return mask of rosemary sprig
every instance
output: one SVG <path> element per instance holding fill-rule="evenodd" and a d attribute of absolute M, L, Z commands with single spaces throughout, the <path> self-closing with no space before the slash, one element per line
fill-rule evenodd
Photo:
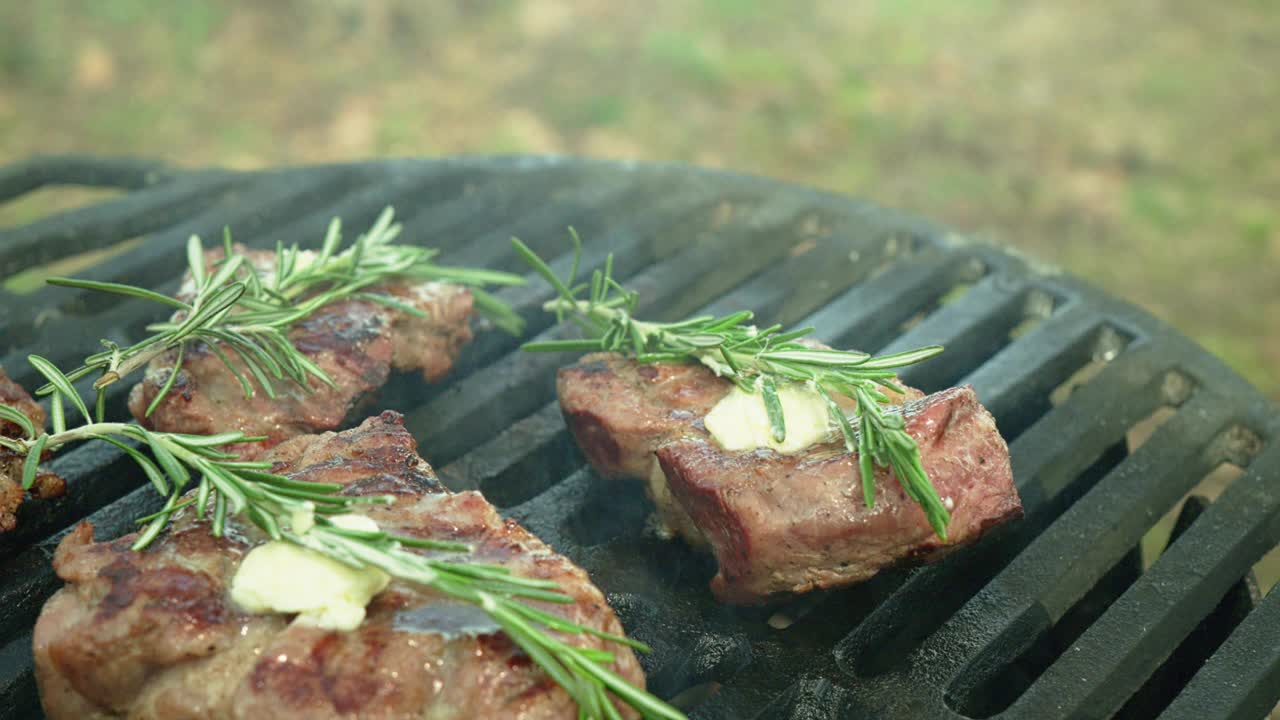
<path fill-rule="evenodd" d="M 41 454 L 81 441 L 102 440 L 118 447 L 137 464 L 158 494 L 167 499 L 160 510 L 137 520 L 141 528 L 132 549 L 141 550 L 155 542 L 179 510 L 193 505 L 198 518 L 209 517 L 211 535 L 222 537 L 233 518 L 245 518 L 273 539 L 294 543 L 356 568 L 376 567 L 397 579 L 419 585 L 482 608 L 522 650 L 576 701 L 582 718 L 619 718 L 611 698 L 616 698 L 649 718 L 684 719 L 682 712 L 629 683 L 608 668 L 616 655 L 604 650 L 577 647 L 549 634 L 550 630 L 570 637 L 590 635 L 647 653 L 643 643 L 580 625 L 530 605 L 525 601 L 572 603 L 575 599 L 561 592 L 555 582 L 519 576 L 500 565 L 442 559 L 412 552 L 417 549 L 459 553 L 470 552 L 465 544 L 338 527 L 327 516 L 349 511 L 355 505 L 394 502 L 394 496 L 348 496 L 337 494 L 342 485 L 300 481 L 271 472 L 271 462 L 240 461 L 231 447 L 263 439 L 236 432 L 207 435 L 153 432 L 131 423 L 93 421 L 68 376 L 43 358 L 31 357 L 32 364 L 51 384 L 55 408 L 67 401 L 85 414 L 86 424 L 69 429 L 58 419 L 52 434 L 41 433 L 18 409 L 0 403 L 0 418 L 13 420 L 24 432 L 23 438 L 0 437 L 0 444 L 25 457 L 21 487 L 32 487 Z"/>
<path fill-rule="evenodd" d="M 916 441 L 906 432 L 902 414 L 883 410 L 890 400 L 883 391 L 905 392 L 895 381 L 894 369 L 926 360 L 943 351 L 939 345 L 878 357 L 856 351 L 814 348 L 797 341 L 813 332 L 811 327 L 785 331 L 780 324 L 761 329 L 749 324 L 754 315 L 746 310 L 722 317 L 704 316 L 671 323 L 646 322 L 633 317 L 639 295 L 622 287 L 612 276 L 612 258 L 585 283 L 575 284 L 581 241 L 571 229 L 575 258 L 568 280 L 558 278 L 545 261 L 518 239 L 512 238 L 514 250 L 551 285 L 558 295 L 543 307 L 563 322 L 566 318 L 585 331 L 585 338 L 525 343 L 527 351 L 596 351 L 630 353 L 639 362 L 700 362 L 744 390 L 762 396 L 774 439 L 780 442 L 786 438 L 786 425 L 777 391 L 782 385 L 802 383 L 824 399 L 831 423 L 842 436 L 846 450 L 859 453 L 859 471 L 865 504 L 873 508 L 875 499 L 874 466 L 888 467 L 911 499 L 921 506 L 935 532 L 945 540 L 950 515 L 923 469 Z M 837 395 L 853 399 L 857 405 L 856 415 L 850 419 L 836 401 Z"/>
<path fill-rule="evenodd" d="M 342 250 L 341 221 L 334 217 L 318 252 L 278 244 L 272 267 L 255 267 L 248 257 L 234 249 L 229 232 L 224 232 L 222 259 L 208 267 L 200 239 L 192 235 L 186 248 L 190 280 L 176 298 L 135 286 L 70 278 L 51 278 L 48 283 L 145 299 L 177 310 L 175 320 L 148 325 L 149 337 L 125 348 L 104 339 L 105 350 L 85 358 L 84 364 L 65 375 L 72 382 L 97 372 L 95 418 L 101 422 L 107 386 L 146 366 L 152 359 L 193 342 L 205 342 L 238 378 L 247 398 L 253 395 L 255 382 L 268 397 L 275 398 L 275 382 L 288 381 L 306 388 L 310 380 L 333 384 L 325 372 L 294 346 L 287 335 L 289 327 L 336 300 L 358 297 L 422 317 L 423 312 L 390 296 L 369 290 L 380 283 L 394 279 L 444 281 L 471 286 L 478 309 L 499 327 L 518 335 L 523 322 L 510 308 L 482 290 L 481 286 L 521 284 L 521 276 L 488 270 L 439 266 L 434 263 L 435 249 L 395 244 L 402 227 L 393 221 L 393 210 L 388 206 L 368 231 Z M 166 382 L 147 410 L 149 416 L 173 385 Z M 253 381 L 245 377 L 232 362 L 232 355 L 240 360 Z M 37 394 L 50 394 L 55 388 L 51 383 L 38 389 Z M 171 378 L 182 365 L 180 356 Z"/>

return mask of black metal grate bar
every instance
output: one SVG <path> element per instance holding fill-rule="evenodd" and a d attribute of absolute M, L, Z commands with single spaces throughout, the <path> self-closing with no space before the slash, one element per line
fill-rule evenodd
<path fill-rule="evenodd" d="M 108 245 L 169 226 L 212 205 L 232 186 L 243 178 L 227 172 L 211 172 L 185 181 L 158 185 L 121 198 L 72 210 L 13 229 L 0 231 L 0 275 L 9 275 L 36 265 Z"/>
<path fill-rule="evenodd" d="M 1016 439 L 1019 433 L 1050 408 L 1050 392 L 1068 379 L 1071 374 L 1099 356 L 1098 343 L 1108 332 L 1108 326 L 1081 305 L 1068 305 L 1038 325 L 1015 343 L 1003 349 L 960 381 L 980 389 L 984 404 L 1000 421 L 1000 429 L 1007 439 Z"/>
<path fill-rule="evenodd" d="M 1005 663 L 1020 654 L 1038 634 L 1048 629 L 1136 543 L 1152 523 L 1221 459 L 1209 456 L 1195 438 L 1211 436 L 1225 429 L 1228 418 L 1200 393 L 1187 402 L 1154 436 L 1059 518 L 920 649 L 922 653 L 947 643 L 949 671 L 942 671 L 942 662 L 936 665 L 954 697 L 962 698 Z M 955 643 L 959 639 L 977 655 L 964 665 L 967 653 L 958 652 Z M 972 622 L 981 616 L 983 633 L 975 633 Z"/>
<path fill-rule="evenodd" d="M 312 175 L 286 171 L 259 177 L 247 177 L 230 193 L 186 222 L 168 227 L 162 232 L 152 234 L 142 246 L 84 271 L 81 276 L 92 280 L 147 284 L 153 286 L 174 281 L 175 268 L 181 268 L 185 261 L 185 242 L 190 235 L 199 235 L 208 243 L 220 241 L 224 227 L 237 228 L 240 235 L 251 237 L 271 231 L 285 220 L 299 212 L 328 205 L 354 180 L 353 173 L 335 170 Z M 68 314 L 95 314 L 107 310 L 113 304 L 101 302 L 105 297 L 97 293 L 59 288 L 46 288 L 30 295 L 32 303 L 44 307 L 56 307 Z M 246 198 L 253 198 L 253 206 L 245 205 Z"/>
<path fill-rule="evenodd" d="M 17 267 L 145 234 L 146 242 L 82 274 L 172 290 L 187 234 L 214 240 L 226 223 L 252 248 L 295 242 L 314 248 L 335 213 L 349 235 L 363 229 L 387 203 L 396 206 L 406 241 L 440 248 L 440 262 L 518 269 L 507 239 L 518 234 L 563 273 L 569 267 L 567 226 L 574 225 L 585 239 L 584 273 L 616 254 L 615 273 L 644 297 L 641 313 L 662 318 L 753 308 L 761 324 L 812 325 L 832 345 L 884 352 L 935 342 L 949 346 L 945 358 L 903 372 L 904 381 L 931 390 L 957 382 L 972 383 L 1008 439 L 1027 517 L 932 567 L 889 571 L 860 586 L 762 609 L 717 605 L 705 588 L 715 566 L 705 555 L 651 534 L 642 489 L 595 478 L 565 428 L 554 399 L 554 369 L 573 357 L 520 354 L 516 337 L 482 332 L 439 387 L 396 376 L 374 402 L 405 412 L 426 456 L 451 488 L 476 488 L 591 573 L 634 636 L 655 648 L 642 662 L 654 691 L 692 703 L 693 718 L 958 718 L 982 689 L 1059 622 L 1087 622 L 997 718 L 1111 716 L 1135 693 L 1167 717 L 1257 717 L 1280 696 L 1280 595 L 1273 591 L 1256 610 L 1238 579 L 1280 536 L 1276 489 L 1280 414 L 1217 362 L 1148 316 L 1061 275 L 1046 273 L 996 249 L 954 240 L 925 223 L 844 198 L 756 179 L 684 168 L 545 159 L 394 161 L 250 173 L 168 171 L 150 163 L 61 158 L 0 169 L 0 200 L 48 184 L 87 182 L 141 191 L 0 233 L 0 262 Z M 0 541 L 0 717 L 27 717 L 36 710 L 28 628 L 58 583 L 48 562 L 59 539 L 81 516 L 94 522 L 100 537 L 120 535 L 160 503 L 114 448 L 95 445 L 68 450 L 53 462 L 72 485 L 68 499 L 24 505 L 23 530 Z M 67 290 L 40 290 L 0 315 L 0 354 L 29 386 L 35 381 L 20 360 L 32 350 L 72 363 L 102 336 L 124 341 L 165 310 L 140 302 L 98 303 L 99 297 Z M 1220 460 L 1247 461 L 1240 438 L 1267 447 L 1219 499 L 1204 510 L 1148 571 L 1107 594 L 1109 578 L 1130 567 L 1133 547 L 1147 527 Z M 539 307 L 551 294 L 536 283 L 501 291 L 540 339 L 565 335 Z M 1126 456 L 1125 432 L 1162 405 L 1176 410 L 1140 448 Z M 1186 653 L 1230 587 L 1233 611 L 1213 632 L 1227 641 Z M 1087 365 L 1101 368 L 1055 407 L 1049 394 Z M 111 390 L 109 408 L 122 413 L 126 382 Z M 1197 665 L 1156 670 L 1171 654 Z M 1087 617 L 1075 609 L 1101 602 Z"/>
<path fill-rule="evenodd" d="M 1275 476 L 1253 470 L 1232 484 L 1146 573 L 1017 701 L 1022 708 L 1039 710 L 1042 717 L 1074 717 L 1086 710 L 1099 716 L 1114 712 L 1217 604 L 1229 587 L 1250 571 L 1249 567 L 1280 540 L 1280 494 L 1275 493 Z M 1280 463 L 1280 444 L 1258 460 L 1260 464 L 1274 467 Z"/>
<path fill-rule="evenodd" d="M 877 351 L 894 338 L 900 325 L 939 297 L 959 280 L 958 271 L 963 266 L 941 249 L 926 249 L 892 272 L 885 271 L 855 286 L 825 308 L 814 313 L 804 321 L 803 325 L 814 327 L 816 335 L 836 347 L 855 347 L 867 352 Z M 876 267 L 876 258 L 859 255 L 859 266 Z M 880 261 L 887 266 L 894 258 L 890 255 Z"/>
<path fill-rule="evenodd" d="M 576 229 L 589 240 L 604 231 L 609 216 L 616 215 L 618 208 L 643 204 L 642 188 L 613 183 L 584 187 L 560 199 L 557 205 L 540 207 L 531 211 L 517 222 L 498 227 L 468 243 L 449 259 L 452 263 L 464 266 L 509 270 L 527 270 L 510 249 L 510 238 L 514 236 L 521 238 L 532 247 L 543 245 L 558 248 L 564 248 L 569 238 L 565 217 L 575 217 Z"/>
<path fill-rule="evenodd" d="M 38 690 L 33 672 L 24 669 L 33 664 L 32 633 L 26 632 L 0 648 L 0 707 L 5 708 L 10 717 L 21 718 L 39 717 L 41 712 L 38 700 Z"/>
<path fill-rule="evenodd" d="M 1203 720 L 1210 717 L 1228 720 L 1250 720 L 1263 717 L 1275 705 L 1277 690 L 1280 686 L 1280 642 L 1275 641 L 1275 629 L 1280 626 L 1280 592 L 1274 588 L 1242 623 L 1160 716 L 1160 720 Z"/>
<path fill-rule="evenodd" d="M 906 368 L 900 374 L 904 381 L 930 391 L 948 387 L 982 364 L 1009 343 L 1009 332 L 1025 318 L 1024 308 L 1030 288 L 1026 283 L 992 274 L 976 284 L 954 301 L 945 305 L 882 349 L 883 353 L 894 353 L 929 344 L 940 344 L 951 349 L 947 363 L 926 363 Z"/>
<path fill-rule="evenodd" d="M 0 169 L 0 203 L 48 185 L 76 185 L 119 188 L 137 190 L 165 179 L 168 174 L 162 165 L 154 161 L 131 158 L 91 158 L 67 156 L 44 156 Z"/>

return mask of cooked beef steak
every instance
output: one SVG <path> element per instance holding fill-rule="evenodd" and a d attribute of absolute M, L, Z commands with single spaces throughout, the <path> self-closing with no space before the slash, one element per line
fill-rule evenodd
<path fill-rule="evenodd" d="M 333 388 L 313 379 L 310 393 L 288 381 L 276 382 L 277 399 L 272 400 L 255 385 L 255 396 L 246 400 L 241 384 L 206 344 L 195 344 L 186 350 L 181 371 L 172 388 L 149 418 L 145 411 L 172 374 L 177 350 L 155 359 L 129 396 L 131 414 L 148 429 L 203 434 L 237 430 L 269 438 L 256 446 L 243 446 L 240 453 L 250 458 L 289 437 L 336 428 L 366 398 L 385 383 L 392 368 L 403 371 L 420 370 L 427 381 L 436 381 L 448 372 L 459 350 L 473 337 L 468 323 L 472 310 L 472 295 L 465 287 L 433 282 L 393 282 L 371 287 L 368 291 L 385 293 L 426 313 L 423 318 L 369 300 L 351 299 L 331 303 L 292 327 L 288 335 L 298 349 L 325 371 L 337 386 Z M 273 273 L 274 252 L 240 250 L 249 256 L 261 276 Z M 209 266 L 221 259 L 221 250 L 207 254 Z M 189 276 L 180 296 L 191 292 Z M 247 379 L 252 377 L 241 364 L 238 368 Z M 227 352 L 233 362 L 240 363 L 235 353 Z"/>
<path fill-rule="evenodd" d="M 679 504 L 670 497 L 667 481 L 653 454 L 663 444 L 690 434 L 706 434 L 702 421 L 714 406 L 729 393 L 733 385 L 701 364 L 641 363 L 617 353 L 598 353 L 585 356 L 577 363 L 558 371 L 557 393 L 568 426 L 596 471 L 607 478 L 631 478 L 644 480 L 665 531 L 680 535 L 693 545 L 705 545 L 702 534 Z M 923 397 L 919 391 L 908 388 L 905 400 Z"/>
<path fill-rule="evenodd" d="M 902 406 L 908 432 L 919 445 L 924 468 L 952 515 L 945 542 L 936 536 L 920 506 L 906 494 L 887 468 L 877 468 L 875 506 L 866 507 L 858 480 L 857 455 L 845 452 L 842 442 L 819 446 L 794 456 L 767 451 L 727 453 L 707 437 L 689 437 L 663 445 L 656 453 L 673 495 L 708 540 L 720 567 L 710 586 L 719 599 L 729 602 L 760 602 L 774 595 L 845 585 L 868 579 L 883 568 L 906 558 L 930 559 L 977 538 L 986 530 L 1021 515 L 1021 504 L 1013 483 L 1007 447 L 989 413 L 978 402 L 970 385 L 937 393 Z"/>
<path fill-rule="evenodd" d="M 26 457 L 5 448 L 0 448 L 0 533 L 13 531 L 17 523 L 17 511 L 24 499 L 25 493 L 21 486 L 22 468 Z M 43 428 L 46 417 L 44 410 L 23 387 L 14 381 L 0 367 L 0 403 L 14 408 L 26 415 L 39 431 Z M 60 497 L 65 491 L 65 481 L 57 475 L 40 467 L 31 490 L 33 495 L 40 498 Z M 15 438 L 23 436 L 22 429 L 14 423 L 0 419 L 0 436 Z"/>
<path fill-rule="evenodd" d="M 921 512 L 883 468 L 877 474 L 877 505 L 871 512 L 864 506 L 854 456 L 843 452 L 843 445 L 819 446 L 791 456 L 767 450 L 732 454 L 713 443 L 703 425 L 703 417 L 731 390 L 731 383 L 698 364 L 642 364 L 615 353 L 590 354 L 558 374 L 558 395 L 567 424 L 594 467 L 605 477 L 644 479 L 665 526 L 697 545 L 710 546 L 722 565 L 712 587 L 720 598 L 736 602 L 758 601 L 770 595 L 862 581 L 896 559 L 933 556 L 942 549 Z M 1012 482 L 1007 449 L 988 413 L 978 404 L 971 390 L 955 389 L 921 402 L 921 392 L 910 388 L 900 400 L 908 403 L 909 431 L 920 443 L 924 463 L 941 495 L 951 498 L 953 519 L 946 548 L 972 540 L 984 529 L 1020 514 L 1020 502 Z M 713 489 L 723 484 L 725 496 L 742 494 L 745 511 L 748 496 L 785 490 L 805 500 L 755 520 L 773 529 L 755 528 L 750 518 L 735 518 L 739 507 L 729 498 L 717 510 L 693 487 Z M 783 547 L 764 548 L 778 532 L 794 527 L 818 552 L 803 552 L 793 539 Z M 977 453 L 972 476 L 964 476 L 953 461 L 960 451 Z M 744 522 L 757 536 L 726 532 L 718 523 Z M 792 559 L 769 557 L 764 550 L 784 550 L 796 553 Z M 945 471 L 950 477 L 933 477 L 935 471 Z M 826 512 L 826 525 L 815 520 Z M 950 423 L 935 424 L 945 416 Z"/>
<path fill-rule="evenodd" d="M 44 707 L 50 718 L 458 718 L 576 718 L 574 702 L 477 609 L 398 581 L 371 602 L 365 622 L 354 632 L 337 632 L 299 625 L 282 615 L 247 615 L 232 604 L 226 591 L 242 557 L 263 538 L 255 529 L 237 523 L 224 539 L 211 538 L 207 524 L 183 509 L 170 530 L 145 552 L 130 551 L 131 535 L 112 542 L 93 542 L 91 525 L 81 524 L 60 545 L 53 561 L 66 586 L 48 602 L 35 627 L 36 670 Z M 384 528 L 398 533 L 471 543 L 476 561 L 502 564 L 521 575 L 555 580 L 575 604 L 539 606 L 583 625 L 619 634 L 622 626 L 585 573 L 512 521 L 506 521 L 476 492 L 452 494 L 442 489 L 395 413 L 385 413 L 348 432 L 296 437 L 279 445 L 265 457 L 292 478 L 344 484 L 347 494 L 394 494 L 395 504 L 361 506 Z M 591 638 L 573 638 L 572 643 L 616 652 L 615 671 L 638 686 L 644 679 L 631 650 Z"/>

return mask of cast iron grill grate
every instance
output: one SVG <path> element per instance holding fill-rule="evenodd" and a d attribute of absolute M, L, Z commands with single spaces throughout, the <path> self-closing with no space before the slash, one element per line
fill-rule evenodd
<path fill-rule="evenodd" d="M 634 487 L 601 486 L 574 447 L 555 407 L 553 370 L 571 357 L 519 354 L 515 338 L 482 333 L 441 386 L 397 377 L 377 404 L 404 412 L 424 454 L 454 489 L 479 488 L 503 509 L 585 568 L 609 595 L 630 633 L 656 649 L 643 659 L 652 690 L 686 703 L 693 718 L 892 718 L 1261 717 L 1280 697 L 1280 591 L 1259 598 L 1249 568 L 1280 541 L 1280 412 L 1209 355 L 1153 318 L 1065 276 L 992 247 L 968 242 L 924 222 L 853 200 L 759 179 L 671 165 L 637 165 L 558 159 L 403 160 L 254 172 L 179 171 L 132 160 L 54 158 L 0 169 L 0 202 L 46 185 L 81 184 L 129 189 L 121 197 L 0 231 L 0 276 L 140 236 L 141 243 L 79 274 L 173 290 L 186 236 L 218 237 L 224 224 L 249 245 L 317 244 L 330 217 L 341 215 L 347 228 L 365 227 L 387 203 L 397 207 L 408 241 L 439 247 L 446 262 L 519 269 L 506 241 L 516 234 L 564 270 L 567 224 L 587 238 L 587 267 L 614 251 L 618 276 L 643 294 L 643 312 L 662 318 L 752 308 L 766 324 L 812 325 L 831 344 L 883 352 L 936 342 L 949 346 L 941 360 L 908 369 L 905 380 L 928 391 L 971 382 L 1007 437 L 1028 517 L 931 567 L 890 571 L 862 586 L 767 608 L 730 608 L 714 604 L 706 588 L 712 561 L 646 531 L 647 502 Z M 1 540 L 0 601 L 0 716 L 19 719 L 39 714 L 30 656 L 30 630 L 43 601 L 59 586 L 48 563 L 61 533 L 81 517 L 93 520 L 101 536 L 116 536 L 159 503 L 118 451 L 95 444 L 65 452 L 53 462 L 70 486 L 64 500 L 27 503 L 17 533 Z M 160 314 L 155 306 L 51 288 L 20 295 L 0 288 L 0 363 L 29 388 L 37 383 L 24 358 L 36 351 L 66 368 L 105 338 L 124 341 Z M 1215 501 L 1187 500 L 1169 546 L 1144 571 L 1138 544 L 1162 516 L 1223 462 L 1242 469 Z M 549 296 L 537 282 L 503 293 L 530 323 L 529 335 L 558 335 L 538 306 Z M 112 387 L 108 412 L 123 417 L 126 382 Z M 1139 446 L 1134 427 L 1150 434 Z"/>

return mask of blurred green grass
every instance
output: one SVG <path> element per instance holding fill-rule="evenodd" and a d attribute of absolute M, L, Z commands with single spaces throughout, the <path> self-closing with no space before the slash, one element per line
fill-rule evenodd
<path fill-rule="evenodd" d="M 1268 394 L 1280 394 L 1280 184 L 1280 100 L 1273 69 L 1280 66 L 1280 12 L 1264 1 L 1148 3 L 881 0 L 861 3 L 709 0 L 638 3 L 487 0 L 459 5 L 394 0 L 254 3 L 53 0 L 0 6 L 0 163 L 37 153 L 90 152 L 155 156 L 180 164 L 249 167 L 376 156 L 492 152 L 569 152 L 611 157 L 681 160 L 793 180 L 875 199 L 1011 245 L 1065 267 L 1155 312 L 1217 353 Z M 85 197 L 46 194 L 0 210 L 0 226 L 21 222 Z"/>

